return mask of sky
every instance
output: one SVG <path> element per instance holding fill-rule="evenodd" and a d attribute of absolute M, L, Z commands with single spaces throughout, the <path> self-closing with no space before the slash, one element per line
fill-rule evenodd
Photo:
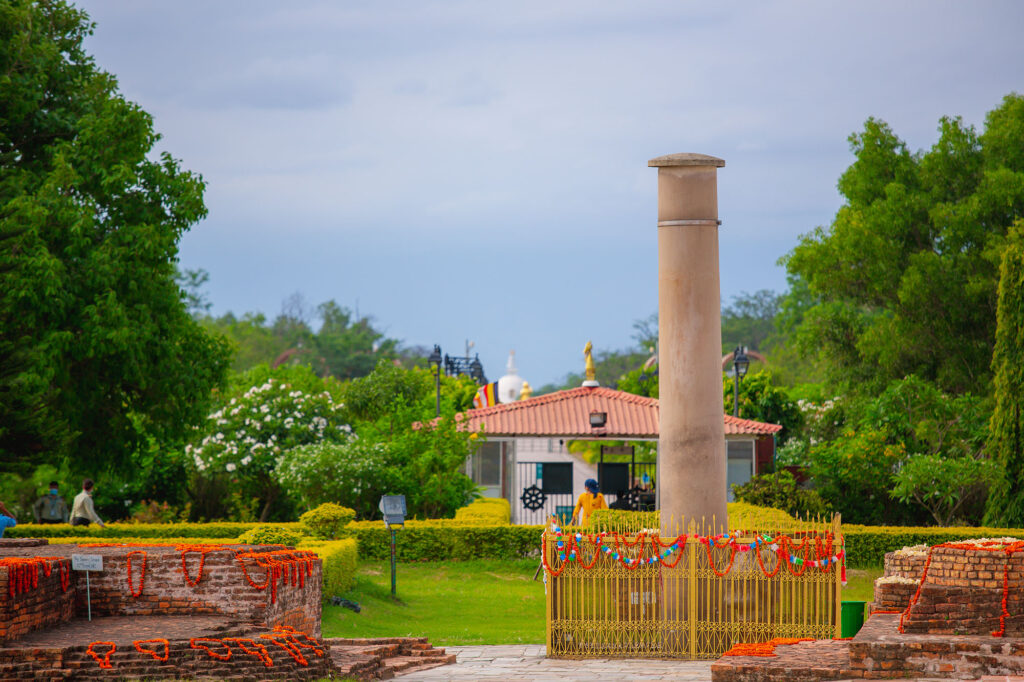
<path fill-rule="evenodd" d="M 118 76 L 122 92 L 152 115 L 162 139 L 157 146 L 206 179 L 208 214 L 180 242 L 181 268 L 207 270 L 212 313 L 259 311 L 274 318 L 288 297 L 298 292 L 311 307 L 330 299 L 373 320 L 389 337 L 462 356 L 470 339 L 491 381 L 502 375 L 509 350 L 514 349 L 520 374 L 536 387 L 582 370 L 585 342 L 599 351 L 633 347 L 633 323 L 657 310 L 656 172 L 646 161 L 668 153 L 699 152 L 726 159 L 718 175 L 722 299 L 725 305 L 742 292 L 786 289 L 785 269 L 777 262 L 817 225 L 828 225 L 842 202 L 835 182 L 853 159 L 847 139 L 870 115 L 887 121 L 914 151 L 933 145 L 940 116 L 958 116 L 981 129 L 985 115 L 1009 92 L 1024 92 L 1024 3 L 927 1 L 789 2 L 531 2 L 387 2 L 86 0 L 80 3 L 97 25 L 86 45 L 100 67 Z"/>

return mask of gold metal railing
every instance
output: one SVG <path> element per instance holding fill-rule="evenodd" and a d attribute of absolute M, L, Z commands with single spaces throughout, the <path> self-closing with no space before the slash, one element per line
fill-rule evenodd
<path fill-rule="evenodd" d="M 840 617 L 840 568 L 835 558 L 842 550 L 839 516 L 829 521 L 802 522 L 792 528 L 763 529 L 710 540 L 707 545 L 696 538 L 714 534 L 715 524 L 668 524 L 672 535 L 660 536 L 659 531 L 621 528 L 600 536 L 578 528 L 562 532 L 546 531 L 543 543 L 547 576 L 547 655 L 564 658 L 663 658 L 714 659 L 737 643 L 763 642 L 778 637 L 838 638 Z M 679 537 L 679 527 L 687 527 L 681 556 L 669 546 Z"/>

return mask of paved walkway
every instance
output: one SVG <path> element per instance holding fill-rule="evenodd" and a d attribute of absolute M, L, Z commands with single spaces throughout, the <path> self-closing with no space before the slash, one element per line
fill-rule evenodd
<path fill-rule="evenodd" d="M 401 682 L 428 681 L 468 682 L 472 680 L 527 680 L 539 682 L 565 682 L 569 680 L 603 681 L 642 680 L 709 681 L 711 661 L 630 660 L 610 659 L 576 660 L 546 659 L 544 645 L 504 645 L 499 646 L 445 646 L 446 652 L 458 655 L 456 664 L 400 676 Z"/>

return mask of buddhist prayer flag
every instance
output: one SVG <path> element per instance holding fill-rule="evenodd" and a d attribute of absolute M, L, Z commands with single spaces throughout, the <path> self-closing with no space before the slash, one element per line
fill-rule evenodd
<path fill-rule="evenodd" d="M 479 408 L 486 407 L 498 404 L 498 399 L 497 382 L 493 382 L 485 385 L 480 388 L 473 399 L 473 404 L 475 408 Z"/>

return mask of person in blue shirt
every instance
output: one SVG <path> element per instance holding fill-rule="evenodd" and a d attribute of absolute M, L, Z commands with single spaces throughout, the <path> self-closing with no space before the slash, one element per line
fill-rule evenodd
<path fill-rule="evenodd" d="M 7 527 L 13 527 L 17 525 L 17 522 L 14 516 L 5 506 L 1 500 L 0 502 L 0 538 L 2 538 Z"/>

